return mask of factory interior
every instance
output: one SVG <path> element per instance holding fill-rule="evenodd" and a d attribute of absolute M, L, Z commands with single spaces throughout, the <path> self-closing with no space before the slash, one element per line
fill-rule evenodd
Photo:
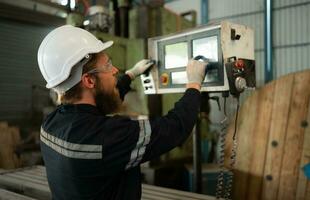
<path fill-rule="evenodd" d="M 310 0 L 69 0 L 0 0 L 0 200 L 92 199 L 199 200 L 310 200 L 310 36 Z M 102 142 L 100 157 L 92 160 L 80 155 L 89 155 L 81 150 L 80 154 L 73 154 L 76 146 L 86 147 L 89 143 L 74 144 L 70 138 L 53 136 L 46 130 L 51 114 L 62 106 L 61 93 L 53 89 L 59 85 L 47 88 L 48 71 L 42 70 L 41 48 L 48 35 L 59 27 L 68 27 L 78 32 L 60 36 L 63 49 L 50 51 L 46 59 L 52 60 L 56 69 L 58 57 L 65 55 L 70 56 L 70 50 L 66 50 L 65 43 L 71 42 L 79 33 L 88 34 L 100 44 L 107 44 L 109 40 L 115 42 L 105 52 L 117 76 L 131 78 L 130 89 L 125 96 L 118 111 L 101 117 L 124 117 L 141 128 L 126 158 L 131 159 L 136 152 L 136 160 L 128 162 L 116 176 L 132 169 L 139 169 L 139 175 L 134 175 L 140 183 L 137 191 L 133 191 L 130 179 L 124 186 L 125 191 L 142 193 L 134 198 L 117 189 L 114 197 L 107 195 L 113 186 L 103 178 L 108 175 L 93 177 L 105 186 L 83 182 L 76 185 L 70 184 L 63 176 L 55 178 L 55 171 L 68 176 L 76 173 L 72 179 L 78 179 L 83 176 L 96 176 L 87 172 L 96 169 L 109 157 L 106 142 Z M 200 84 L 199 105 L 193 105 L 185 114 L 184 123 L 193 123 L 186 138 L 182 136 L 188 128 L 187 124 L 177 129 L 167 127 L 172 117 L 183 120 L 178 108 L 186 107 L 185 98 L 197 99 L 197 89 L 188 88 L 191 82 L 189 68 L 191 62 L 203 67 Z M 121 143 L 111 149 L 126 149 L 115 153 L 120 157 L 128 149 L 126 145 L 131 135 L 114 139 Z M 104 190 L 103 197 L 87 195 L 85 187 L 77 188 L 82 184 Z M 148 68 L 132 77 L 129 73 L 144 59 L 148 59 Z M 71 67 L 66 78 L 71 78 L 74 70 L 70 71 L 79 59 Z M 123 159 L 116 157 L 115 163 L 123 164 Z M 57 141 L 63 141 L 67 148 L 58 145 Z M 134 132 L 135 127 L 128 128 L 124 128 L 128 132 Z M 73 187 L 75 192 L 73 196 L 67 195 Z M 167 129 L 167 136 L 159 135 Z M 111 173 L 101 168 L 102 174 Z M 58 154 L 50 161 L 48 156 Z M 129 164 L 138 166 L 127 169 Z M 79 84 L 84 83 L 83 74 Z M 83 173 L 78 172 L 81 168 L 85 168 Z M 85 118 L 85 128 L 89 120 Z M 88 170 L 85 162 L 90 162 Z M 170 133 L 175 139 L 168 138 Z M 112 121 L 110 127 L 116 125 Z M 160 148 L 166 148 L 164 153 Z"/>

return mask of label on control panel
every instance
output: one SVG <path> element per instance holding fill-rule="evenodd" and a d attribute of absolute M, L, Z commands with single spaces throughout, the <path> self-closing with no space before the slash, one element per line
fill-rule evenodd
<path fill-rule="evenodd" d="M 151 74 L 146 75 L 144 74 L 143 74 L 139 77 L 141 77 L 141 82 L 143 86 L 144 90 L 144 93 L 147 94 L 155 94 L 156 92 L 153 78 Z"/>
<path fill-rule="evenodd" d="M 172 84 L 184 84 L 188 83 L 188 80 L 186 71 L 183 71 L 179 72 L 172 72 L 171 74 Z"/>
<path fill-rule="evenodd" d="M 179 72 L 172 72 L 171 74 L 171 78 L 172 84 L 187 84 L 188 82 L 187 72 L 185 71 L 181 71 Z M 206 76 L 203 82 L 205 83 L 206 82 L 210 81 L 210 77 L 209 80 L 207 76 Z"/>

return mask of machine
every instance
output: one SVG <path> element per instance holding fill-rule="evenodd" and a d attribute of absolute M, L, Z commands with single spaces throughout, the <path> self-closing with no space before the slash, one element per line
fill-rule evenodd
<path fill-rule="evenodd" d="M 181 93 L 185 91 L 185 87 L 187 82 L 186 67 L 188 60 L 193 58 L 206 61 L 208 62 L 205 79 L 202 85 L 201 91 L 212 92 L 225 92 L 229 91 L 232 95 L 237 96 L 246 88 L 255 88 L 254 36 L 253 31 L 248 27 L 241 25 L 229 23 L 224 21 L 220 23 L 211 25 L 204 26 L 165 36 L 150 38 L 148 41 L 148 54 L 149 58 L 154 60 L 155 65 L 148 74 L 143 75 L 141 78 L 145 94 Z"/>
<path fill-rule="evenodd" d="M 187 80 L 186 68 L 188 60 L 193 59 L 200 60 L 206 63 L 205 79 L 202 84 L 201 92 L 222 93 L 224 98 L 224 118 L 220 123 L 222 127 L 219 134 L 220 156 L 218 163 L 221 171 L 218 177 L 218 181 L 216 191 L 216 198 L 231 199 L 231 191 L 232 187 L 233 173 L 230 173 L 224 186 L 224 147 L 228 122 L 226 114 L 226 98 L 230 94 L 238 99 L 235 123 L 237 122 L 239 106 L 239 95 L 247 88 L 255 88 L 256 84 L 255 77 L 254 42 L 254 35 L 253 30 L 246 26 L 223 21 L 223 22 L 199 27 L 174 34 L 158 37 L 148 39 L 148 58 L 154 60 L 154 66 L 145 74 L 141 76 L 141 79 L 145 94 L 154 94 L 183 93 L 186 89 Z M 201 192 L 201 162 L 200 154 L 201 150 L 200 143 L 200 135 L 199 131 L 195 131 L 193 144 L 194 148 L 194 176 L 195 182 L 194 187 L 196 192 Z M 230 167 L 233 168 L 235 162 L 237 145 L 236 141 L 236 128 L 233 135 L 233 145 L 231 151 Z M 219 104 L 219 98 L 217 97 L 218 106 Z"/>

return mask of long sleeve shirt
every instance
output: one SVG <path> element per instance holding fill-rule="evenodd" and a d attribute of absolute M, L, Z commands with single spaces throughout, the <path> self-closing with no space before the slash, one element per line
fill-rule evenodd
<path fill-rule="evenodd" d="M 151 160 L 183 143 L 190 134 L 197 119 L 200 103 L 200 92 L 195 89 L 187 89 L 184 95 L 166 115 L 154 120 L 131 120 L 129 117 L 117 115 L 111 116 L 102 115 L 94 105 L 84 104 L 61 105 L 53 112 L 47 116 L 42 125 L 40 137 L 41 143 L 41 149 L 46 168 L 47 176 L 52 195 L 54 200 L 66 199 L 85 200 L 83 199 L 132 200 L 141 199 L 141 188 L 140 163 Z M 119 80 L 118 87 L 122 99 L 130 88 L 130 78 L 126 75 Z"/>

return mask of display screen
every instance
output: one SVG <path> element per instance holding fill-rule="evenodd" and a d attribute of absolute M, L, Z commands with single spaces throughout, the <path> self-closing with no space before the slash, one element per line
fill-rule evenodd
<path fill-rule="evenodd" d="M 188 59 L 188 51 L 187 42 L 179 42 L 181 43 L 177 43 L 168 45 L 165 46 L 165 69 L 170 69 L 184 67 L 187 65 Z"/>
<path fill-rule="evenodd" d="M 174 36 L 169 35 L 167 38 L 155 38 L 148 41 L 152 48 L 150 52 L 150 57 L 157 59 L 157 73 L 154 73 L 158 86 L 159 91 L 165 93 L 170 89 L 176 91 L 180 91 L 185 88 L 188 81 L 186 70 L 187 64 L 189 60 L 195 58 L 202 62 L 207 58 L 207 66 L 205 71 L 206 73 L 202 85 L 203 89 L 206 87 L 214 89 L 211 87 L 223 87 L 225 84 L 225 91 L 227 88 L 226 82 L 224 82 L 225 74 L 221 44 L 221 35 L 220 29 L 214 29 L 210 30 L 209 29 L 202 31 L 194 31 L 187 34 L 182 33 Z M 199 58 L 196 56 L 204 56 Z"/>
<path fill-rule="evenodd" d="M 204 38 L 196 39 L 192 41 L 193 49 L 193 57 L 195 57 L 199 55 L 201 55 L 209 59 L 214 62 L 218 62 L 218 43 L 217 36 L 211 36 L 213 37 L 208 37 Z"/>

